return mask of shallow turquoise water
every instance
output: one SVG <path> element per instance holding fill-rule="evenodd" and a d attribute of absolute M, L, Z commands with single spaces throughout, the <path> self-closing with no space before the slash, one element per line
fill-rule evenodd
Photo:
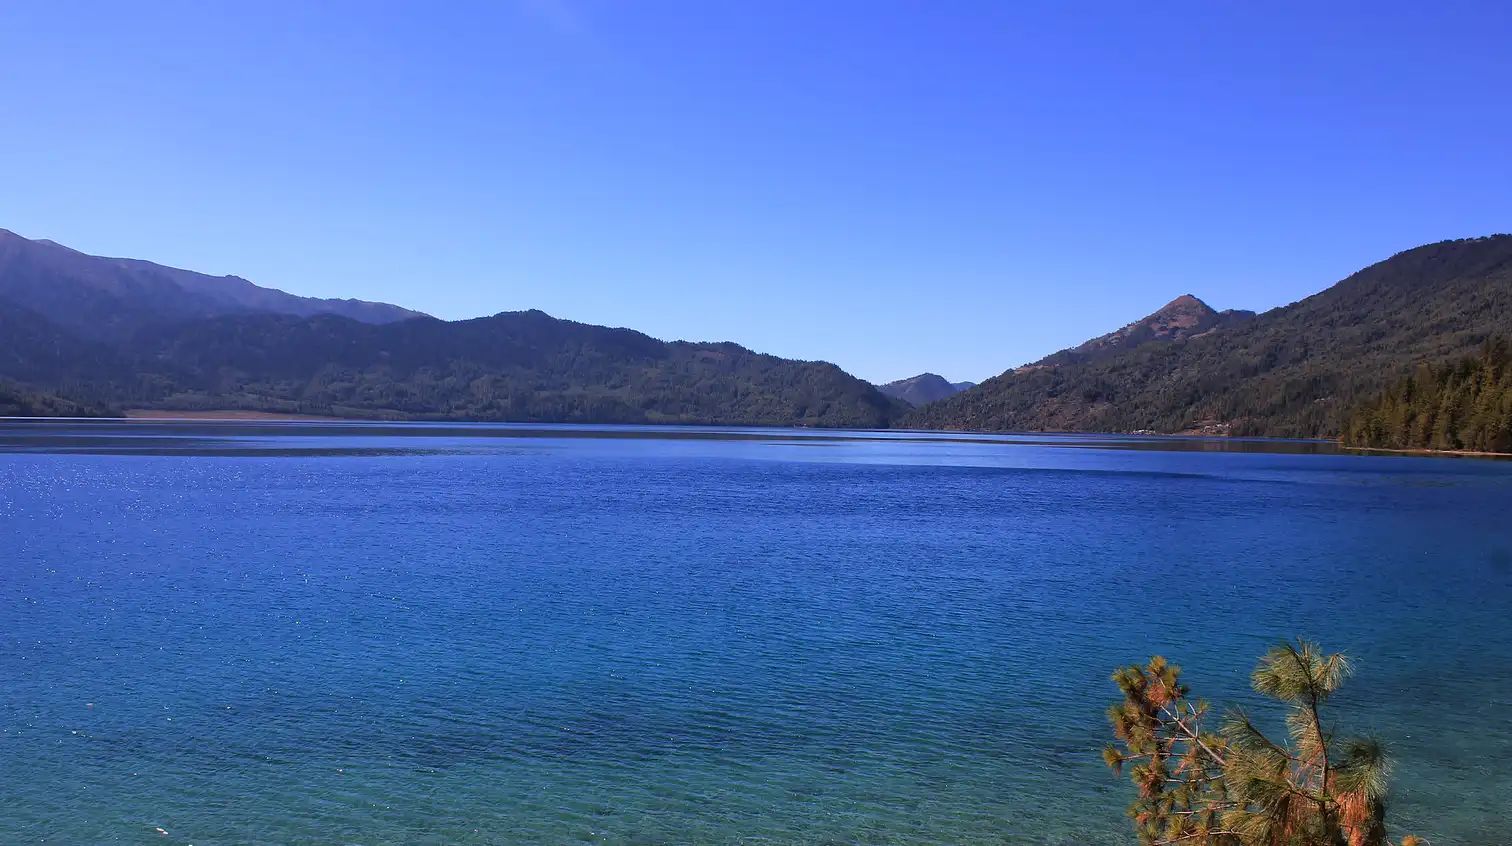
<path fill-rule="evenodd" d="M 1239 701 L 1252 660 L 1275 638 L 1303 633 L 1357 656 L 1359 668 L 1337 710 L 1345 727 L 1382 734 L 1399 759 L 1392 817 L 1438 844 L 1512 844 L 1512 524 L 1512 463 L 1339 455 L 1309 444 L 1251 452 L 1232 442 L 1065 438 L 939 438 L 753 431 L 157 424 L 0 424 L 0 796 L 0 843 L 305 844 L 699 843 L 996 844 L 1125 843 L 1127 788 L 1099 763 L 1111 668 L 1160 652 L 1185 665 L 1200 694 Z"/>

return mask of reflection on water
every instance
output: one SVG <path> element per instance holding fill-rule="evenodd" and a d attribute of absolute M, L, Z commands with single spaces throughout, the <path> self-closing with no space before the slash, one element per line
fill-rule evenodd
<path fill-rule="evenodd" d="M 815 446 L 878 443 L 1044 446 L 1105 449 L 1290 454 L 1337 454 L 1341 449 L 1332 441 L 1158 436 L 1064 434 L 993 434 L 949 432 L 525 424 L 387 423 L 318 421 L 161 420 L 141 421 L 0 421 L 0 452 L 70 452 L 92 454 L 275 455 L 310 456 L 485 453 L 510 448 L 505 442 L 515 440 L 619 439 L 623 440 L 757 442 Z"/>

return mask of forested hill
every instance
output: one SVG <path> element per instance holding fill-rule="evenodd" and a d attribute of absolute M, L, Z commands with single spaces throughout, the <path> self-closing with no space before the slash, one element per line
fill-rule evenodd
<path fill-rule="evenodd" d="M 116 411 L 103 406 L 82 404 L 49 393 L 41 393 L 25 390 L 0 379 L 0 417 L 95 417 L 116 416 Z"/>
<path fill-rule="evenodd" d="M 354 417 L 617 423 L 685 423 L 886 428 L 907 408 L 829 363 L 788 360 L 753 352 L 731 343 L 666 343 L 637 332 L 575 323 L 532 311 L 448 323 L 388 304 L 300 297 L 230 276 L 213 276 L 132 259 L 98 257 L 0 229 L 0 380 L 8 380 L 0 414 L 75 414 L 114 408 L 283 411 Z"/>
<path fill-rule="evenodd" d="M 830 363 L 793 361 L 755 353 L 731 343 L 666 343 L 634 331 L 573 323 L 532 310 L 452 323 L 424 317 L 376 326 L 337 316 L 240 315 L 142 327 L 124 341 L 99 344 L 80 339 L 13 305 L 0 308 L 0 325 L 18 326 L 18 331 L 0 337 L 0 372 L 35 390 L 56 390 L 78 403 L 175 410 L 241 409 L 400 419 L 447 419 L 558 422 L 789 425 L 874 428 L 888 426 L 905 407 Z"/>
<path fill-rule="evenodd" d="M 1344 434 L 1345 443 L 1352 446 L 1404 450 L 1463 450 L 1505 453 L 1512 452 L 1512 345 L 1505 338 L 1486 342 L 1479 355 L 1439 365 L 1422 365 L 1415 373 L 1391 386 L 1378 398 L 1361 406 L 1352 416 Z"/>
<path fill-rule="evenodd" d="M 1368 267 L 1312 297 L 1215 331 L 1182 338 L 1150 341 L 1099 360 L 1030 366 L 1005 373 L 964 392 L 914 410 L 903 422 L 908 427 L 988 430 L 1163 431 L 1203 430 L 1248 435 L 1331 437 L 1339 435 L 1352 408 L 1422 364 L 1473 354 L 1488 337 L 1512 334 L 1512 235 L 1439 242 L 1407 251 Z"/>

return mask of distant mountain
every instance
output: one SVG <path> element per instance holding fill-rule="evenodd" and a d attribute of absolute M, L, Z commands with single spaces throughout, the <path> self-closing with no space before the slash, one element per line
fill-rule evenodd
<path fill-rule="evenodd" d="M 1252 311 L 1233 310 L 1217 311 L 1193 295 L 1187 294 L 1175 299 L 1151 315 L 1113 332 L 1088 341 L 1074 348 L 1063 350 L 1034 363 L 1036 366 L 1091 362 L 1115 356 L 1125 351 L 1153 341 L 1180 341 L 1248 321 L 1256 316 Z"/>
<path fill-rule="evenodd" d="M 1337 437 L 1352 407 L 1422 364 L 1473 354 L 1488 337 L 1512 334 L 1512 234 L 1437 243 L 1407 251 L 1368 267 L 1311 298 L 1253 317 L 1239 316 L 1201 328 L 1212 310 L 1185 297 L 1129 328 L 991 379 L 974 388 L 917 409 L 905 418 L 904 425 L 921 428 L 1014 430 L 1206 432 L 1297 437 Z"/>
<path fill-rule="evenodd" d="M 917 406 L 938 400 L 975 385 L 971 382 L 952 383 L 935 373 L 924 373 L 916 376 L 891 382 L 877 387 L 881 392 L 889 396 L 902 400 L 912 406 Z"/>
<path fill-rule="evenodd" d="M 317 300 L 263 288 L 237 277 L 215 277 L 140 261 L 88 256 L 49 241 L 32 241 L 0 229 L 0 379 L 8 380 L 0 397 L 0 414 L 89 414 L 109 407 L 196 410 L 298 411 L 352 417 L 624 423 L 694 423 L 877 428 L 889 426 L 907 407 L 829 363 L 793 361 L 755 353 L 731 343 L 665 343 L 637 332 L 558 320 L 535 310 L 449 323 L 391 305 L 351 300 Z"/>
<path fill-rule="evenodd" d="M 33 312 L 0 302 L 0 372 L 33 391 L 55 391 L 81 404 L 191 411 L 231 409 L 312 413 L 344 417 L 604 423 L 670 423 L 883 428 L 901 415 L 906 406 L 829 363 L 795 361 L 759 354 L 731 343 L 667 343 L 630 330 L 580 324 L 530 310 L 450 323 L 426 317 L 375 326 L 338 316 L 239 315 L 141 327 L 130 339 L 93 343 L 72 336 Z"/>
<path fill-rule="evenodd" d="M 1302 301 L 1261 314 L 1216 311 L 1187 295 L 1129 326 L 962 390 L 931 373 L 883 387 L 891 396 L 827 363 L 785 360 L 728 343 L 664 342 L 633 331 L 574 323 L 531 311 L 449 323 L 380 304 L 306 300 L 229 277 L 211 277 L 129 260 L 101 259 L 3 232 L 0 248 L 0 413 L 67 413 L 109 408 L 287 411 L 348 417 L 620 423 L 678 423 L 881 428 L 893 425 L 943 429 L 1200 432 L 1298 437 L 1338 436 L 1349 413 L 1420 367 L 1474 354 L 1488 337 L 1512 336 L 1512 235 L 1441 242 L 1400 253 Z M 341 306 L 367 321 L 323 311 Z M 269 313 L 269 309 L 308 309 L 318 313 Z"/>
<path fill-rule="evenodd" d="M 91 256 L 47 240 L 31 240 L 0 228 L 0 298 L 37 312 L 62 328 L 90 338 L 124 338 L 143 326 L 233 314 L 270 313 L 304 316 L 335 314 L 368 323 L 381 324 L 417 317 L 420 313 L 388 304 L 351 300 L 307 298 L 256 285 L 236 276 L 212 276 L 138 260 Z"/>

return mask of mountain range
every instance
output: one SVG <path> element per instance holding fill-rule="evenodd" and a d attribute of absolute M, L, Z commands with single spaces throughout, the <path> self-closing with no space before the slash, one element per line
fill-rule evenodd
<path fill-rule="evenodd" d="M 1488 339 L 1512 334 L 1512 235 L 1439 242 L 1400 253 L 1297 303 L 1265 312 L 1219 311 L 1186 294 L 1141 320 L 972 386 L 927 373 L 876 388 L 827 362 L 795 361 L 757 353 L 733 343 L 664 342 L 635 331 L 581 324 L 529 310 L 449 323 L 388 303 L 304 298 L 228 276 L 211 276 L 137 260 L 98 257 L 0 230 L 0 414 L 108 414 L 124 409 L 277 411 L 361 418 L 752 425 L 1043 431 L 1150 431 L 1310 437 L 1336 437 L 1352 411 L 1417 367 L 1469 355 Z"/>
<path fill-rule="evenodd" d="M 315 300 L 257 286 L 238 277 L 214 277 L 133 260 L 89 256 L 48 241 L 31 241 L 7 232 L 0 239 L 0 374 L 15 408 L 103 413 L 117 409 L 277 411 L 367 418 L 811 426 L 871 428 L 888 426 L 906 407 L 830 363 L 794 361 L 756 353 L 732 343 L 666 343 L 635 331 L 581 324 L 529 310 L 449 323 L 392 305 L 350 300 Z"/>

